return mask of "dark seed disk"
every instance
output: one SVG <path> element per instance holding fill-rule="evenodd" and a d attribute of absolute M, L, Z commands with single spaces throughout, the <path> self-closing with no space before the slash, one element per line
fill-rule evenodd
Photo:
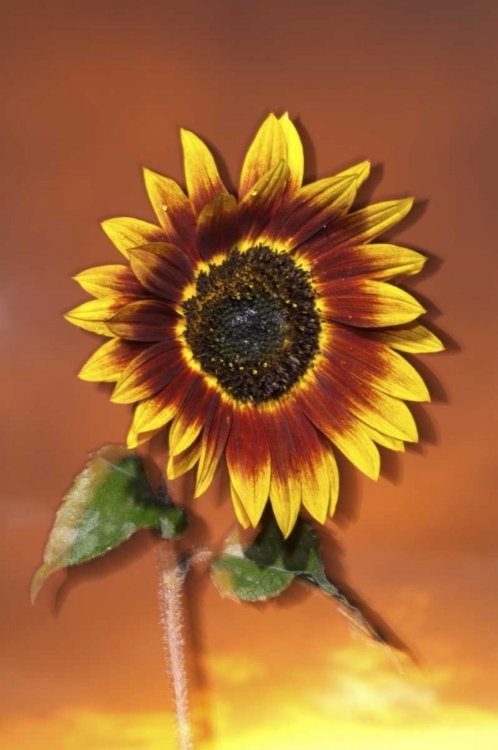
<path fill-rule="evenodd" d="M 320 321 L 315 306 L 316 295 L 310 281 L 310 274 L 296 265 L 289 255 L 275 252 L 268 247 L 258 246 L 243 252 L 233 249 L 225 261 L 219 265 L 211 265 L 208 272 L 201 272 L 198 276 L 195 295 L 183 304 L 187 324 L 185 337 L 195 357 L 205 372 L 215 377 L 223 388 L 235 399 L 244 402 L 260 403 L 280 397 L 290 389 L 307 370 L 318 351 Z"/>

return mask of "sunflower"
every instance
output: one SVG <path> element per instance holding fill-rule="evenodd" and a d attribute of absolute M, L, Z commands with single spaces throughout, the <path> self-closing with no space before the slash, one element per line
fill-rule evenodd
<path fill-rule="evenodd" d="M 385 202 L 350 212 L 357 190 L 370 173 L 367 160 L 336 175 L 303 186 L 303 151 L 298 132 L 286 113 L 281 119 L 272 114 L 263 122 L 244 159 L 237 199 L 227 192 L 208 147 L 194 133 L 182 130 L 187 196 L 175 181 L 145 169 L 145 183 L 159 226 L 128 217 L 103 221 L 103 229 L 129 263 L 91 268 L 74 277 L 95 298 L 66 314 L 71 323 L 109 338 L 78 373 L 83 380 L 114 382 L 113 402 L 136 404 L 127 444 L 135 448 L 169 425 L 168 477 L 175 478 L 197 465 L 195 497 L 206 491 L 224 455 L 235 513 L 242 526 L 257 526 L 268 500 L 284 536 L 290 535 L 302 504 L 320 524 L 335 510 L 340 482 L 333 447 L 373 480 L 379 475 L 379 445 L 398 451 L 418 437 L 415 422 L 404 400 L 429 401 L 428 391 L 420 375 L 399 352 L 418 353 L 442 350 L 441 342 L 416 320 L 425 309 L 396 283 L 420 271 L 426 259 L 412 249 L 371 241 L 400 221 L 411 210 L 412 198 Z"/>

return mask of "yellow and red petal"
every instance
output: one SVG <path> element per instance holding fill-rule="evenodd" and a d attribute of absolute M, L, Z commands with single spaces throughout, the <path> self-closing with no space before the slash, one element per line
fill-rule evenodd
<path fill-rule="evenodd" d="M 178 373 L 187 368 L 181 345 L 176 340 L 172 339 L 148 347 L 140 354 L 132 360 L 122 373 L 117 383 L 111 399 L 116 403 L 132 403 L 150 398 L 166 387 Z"/>
<path fill-rule="evenodd" d="M 198 439 L 190 445 L 183 452 L 178 455 L 170 455 L 168 460 L 167 469 L 167 475 L 170 480 L 175 479 L 181 476 L 190 470 L 199 460 L 201 449 L 201 444 L 199 439 Z"/>
<path fill-rule="evenodd" d="M 130 264 L 133 272 L 147 292 L 155 296 L 175 303 L 179 302 L 182 296 L 182 292 L 188 284 L 192 282 L 194 277 L 191 263 L 187 255 L 175 245 L 164 243 L 157 243 L 130 250 Z"/>
<path fill-rule="evenodd" d="M 430 353 L 443 351 L 445 347 L 438 337 L 422 325 L 416 323 L 407 326 L 376 332 L 372 336 L 383 343 L 397 350 L 409 353 Z"/>
<path fill-rule="evenodd" d="M 274 402 L 268 407 L 261 411 L 270 450 L 271 468 L 270 491 L 270 500 L 273 512 L 284 537 L 288 537 L 294 527 L 302 501 L 302 485 L 298 475 L 298 469 L 293 435 L 283 405 L 278 402 Z"/>
<path fill-rule="evenodd" d="M 324 359 L 320 364 L 320 370 L 317 374 L 326 388 L 330 389 L 337 401 L 352 415 L 384 434 L 409 442 L 416 442 L 418 437 L 416 425 L 413 416 L 404 402 L 375 389 L 367 382 L 358 380 L 349 373 L 329 360 Z"/>
<path fill-rule="evenodd" d="M 199 496 L 207 490 L 212 481 L 219 462 L 224 452 L 232 422 L 232 410 L 221 404 L 221 400 L 218 394 L 213 393 L 211 401 L 205 416 L 204 427 L 201 440 L 201 450 L 197 475 L 195 497 Z"/>
<path fill-rule="evenodd" d="M 175 456 L 185 451 L 199 436 L 205 422 L 206 415 L 214 396 L 217 401 L 217 394 L 204 378 L 193 383 L 171 425 L 169 435 L 170 455 Z"/>
<path fill-rule="evenodd" d="M 233 410 L 232 423 L 226 447 L 227 466 L 231 482 L 244 507 L 252 525 L 256 526 L 260 519 L 269 496 L 271 471 L 270 450 L 262 419 L 258 410 L 252 406 L 241 406 Z"/>
<path fill-rule="evenodd" d="M 195 380 L 201 378 L 188 368 L 182 368 L 165 388 L 154 396 L 139 403 L 136 408 L 130 434 L 140 435 L 141 433 L 158 430 L 168 424 L 174 417 L 178 411 L 185 396 Z"/>
<path fill-rule="evenodd" d="M 118 380 L 126 367 L 143 351 L 146 345 L 135 342 L 126 341 L 118 338 L 114 338 L 101 346 L 89 359 L 78 374 L 81 379 L 92 382 L 114 382 Z"/>
<path fill-rule="evenodd" d="M 130 298 L 115 297 L 91 300 L 75 308 L 64 315 L 65 319 L 77 326 L 81 328 L 103 336 L 113 337 L 118 334 L 113 333 L 106 323 L 115 316 L 117 312 L 131 301 Z"/>
<path fill-rule="evenodd" d="M 129 298 L 138 297 L 143 297 L 146 293 L 144 289 L 132 271 L 129 266 L 117 265 L 107 265 L 86 269 L 72 278 L 78 282 L 83 289 L 97 298 L 125 297 Z"/>
<path fill-rule="evenodd" d="M 380 281 L 398 280 L 419 273 L 428 259 L 414 250 L 394 245 L 377 243 L 379 244 L 363 245 L 351 247 L 344 247 L 322 257 L 318 255 L 312 271 L 319 282 L 324 283 L 345 278 L 350 279 L 360 276 Z"/>
<path fill-rule="evenodd" d="M 380 468 L 380 457 L 376 447 L 361 423 L 344 407 L 340 396 L 334 393 L 333 384 L 318 372 L 313 380 L 296 390 L 295 399 L 312 423 L 361 471 L 374 480 L 378 479 Z"/>
<path fill-rule="evenodd" d="M 413 198 L 402 199 L 402 200 L 382 202 L 349 214 L 331 223 L 325 228 L 300 246 L 296 253 L 296 258 L 301 258 L 311 266 L 320 255 L 322 260 L 328 253 L 335 253 L 341 247 L 366 244 L 397 224 L 407 215 L 413 204 Z"/>
<path fill-rule="evenodd" d="M 316 430 L 297 404 L 286 409 L 286 417 L 292 436 L 295 449 L 295 461 L 290 467 L 290 473 L 296 475 L 296 480 L 301 482 L 302 488 L 302 504 L 319 523 L 324 523 L 330 507 L 331 489 L 331 478 L 329 474 L 329 464 L 326 458 L 324 443 L 320 440 Z"/>
<path fill-rule="evenodd" d="M 265 235 L 271 245 L 283 250 L 290 250 L 297 247 L 324 229 L 327 225 L 347 213 L 355 198 L 359 186 L 369 173 L 370 163 L 366 161 L 333 177 L 323 179 L 302 187 L 288 203 L 272 219 L 266 230 Z"/>
<path fill-rule="evenodd" d="M 273 213 L 277 210 L 285 189 L 286 181 L 289 175 L 289 169 L 286 162 L 282 160 L 261 178 L 245 196 L 240 203 L 238 209 L 238 224 L 241 237 L 243 238 L 239 244 L 239 249 L 244 250 L 256 244 Z"/>
<path fill-rule="evenodd" d="M 228 193 L 221 179 L 214 159 L 208 147 L 194 133 L 182 129 L 181 134 L 184 156 L 184 164 L 186 181 L 189 197 L 197 214 L 201 212 L 205 205 L 210 204 L 219 193 Z"/>
<path fill-rule="evenodd" d="M 174 328 L 179 318 L 172 308 L 164 302 L 156 300 L 140 300 L 124 305 L 108 322 L 108 326 L 114 335 L 127 339 L 145 342 L 156 342 L 175 337 Z"/>
<path fill-rule="evenodd" d="M 197 248 L 201 257 L 208 262 L 218 255 L 226 255 L 237 243 L 239 237 L 237 203 L 232 195 L 219 194 L 212 202 L 205 206 L 198 217 L 197 228 Z"/>
<path fill-rule="evenodd" d="M 272 112 L 264 121 L 249 148 L 242 167 L 239 191 L 239 200 L 248 194 L 265 175 L 276 167 L 282 160 L 286 160 L 288 150 L 286 137 L 281 124 Z"/>
<path fill-rule="evenodd" d="M 118 217 L 111 219 L 105 220 L 101 225 L 104 231 L 120 252 L 128 258 L 130 249 L 154 242 L 169 242 L 168 238 L 163 229 L 147 222 L 129 217 Z"/>
<path fill-rule="evenodd" d="M 316 287 L 319 295 L 318 306 L 323 316 L 328 320 L 347 325 L 364 328 L 371 328 L 398 325 L 412 321 L 426 311 L 412 295 L 400 288 L 384 282 L 358 277 L 357 279 L 332 281 L 324 283 L 317 282 Z"/>
<path fill-rule="evenodd" d="M 192 258 L 198 258 L 195 246 L 195 217 L 191 202 L 177 183 L 173 180 L 160 175 L 148 169 L 144 169 L 144 179 L 148 195 L 159 222 L 170 242 L 185 250 Z"/>
<path fill-rule="evenodd" d="M 322 350 L 324 354 L 335 367 L 342 369 L 346 378 L 350 376 L 370 384 L 373 387 L 397 398 L 416 401 L 429 401 L 430 397 L 426 384 L 411 364 L 388 346 L 362 334 L 362 332 L 336 326 L 326 326 Z"/>
<path fill-rule="evenodd" d="M 290 171 L 287 187 L 287 196 L 291 197 L 301 188 L 304 174 L 304 155 L 302 142 L 298 132 L 295 126 L 289 117 L 288 112 L 278 119 L 283 132 L 286 144 L 286 158 Z"/>

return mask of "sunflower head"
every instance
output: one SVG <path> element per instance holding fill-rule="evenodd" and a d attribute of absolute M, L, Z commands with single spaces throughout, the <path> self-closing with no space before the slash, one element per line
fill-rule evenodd
<path fill-rule="evenodd" d="M 405 400 L 428 401 L 427 388 L 418 373 L 399 352 L 418 353 L 442 350 L 441 342 L 416 320 L 425 309 L 397 283 L 420 271 L 426 258 L 411 249 L 372 241 L 402 219 L 410 210 L 412 199 L 384 202 L 351 212 L 357 190 L 369 173 L 368 161 L 303 187 L 303 151 L 299 135 L 287 114 L 279 119 L 272 114 L 262 124 L 245 157 L 237 197 L 228 194 L 207 145 L 191 132 L 182 131 L 187 194 L 172 180 L 145 169 L 145 184 L 159 224 L 124 217 L 104 221 L 103 229 L 128 262 L 89 269 L 74 278 L 96 298 L 67 313 L 69 322 L 108 338 L 79 372 L 84 380 L 114 382 L 113 402 L 136 404 L 127 444 L 133 448 L 168 426 L 170 451 L 167 472 L 172 479 L 197 466 L 196 497 L 207 489 L 221 460 L 225 455 L 235 512 L 242 526 L 257 525 L 268 500 L 284 536 L 290 535 L 302 504 L 321 524 L 335 511 L 340 483 L 333 449 L 338 449 L 365 474 L 377 479 L 380 461 L 377 445 L 403 451 L 404 441 L 417 441 L 417 429 Z"/>

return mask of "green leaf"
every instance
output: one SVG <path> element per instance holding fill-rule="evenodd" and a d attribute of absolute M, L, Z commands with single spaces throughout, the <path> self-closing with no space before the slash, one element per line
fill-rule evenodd
<path fill-rule="evenodd" d="M 34 576 L 31 588 L 31 598 L 33 602 L 46 579 L 52 572 L 61 568 L 82 563 L 104 554 L 119 545 L 140 528 L 156 528 L 164 538 L 172 539 L 180 535 L 186 528 L 186 516 L 183 510 L 174 506 L 168 496 L 158 497 L 151 488 L 141 459 L 138 455 L 119 446 L 106 446 L 94 454 L 84 470 L 76 478 L 58 511 L 44 552 L 43 563 Z"/>
<path fill-rule="evenodd" d="M 338 589 L 327 580 L 319 554 L 319 541 L 310 526 L 299 519 L 294 530 L 288 539 L 284 538 L 275 520 L 272 517 L 250 546 L 243 550 L 236 531 L 229 537 L 224 551 L 210 566 L 211 575 L 221 594 L 245 601 L 262 601 L 280 594 L 297 578 L 305 579 L 318 586 L 331 595 L 338 595 Z"/>
<path fill-rule="evenodd" d="M 384 628 L 376 624 L 327 577 L 320 554 L 319 541 L 310 525 L 299 518 L 291 535 L 285 540 L 273 516 L 265 515 L 263 519 L 263 529 L 249 547 L 243 549 L 237 529 L 227 538 L 224 552 L 210 564 L 210 574 L 220 593 L 236 600 L 253 602 L 266 600 L 280 594 L 295 580 L 311 584 L 333 598 L 346 610 L 345 614 L 361 632 L 381 643 L 389 642 L 399 648 L 400 644 L 385 635 Z"/>

